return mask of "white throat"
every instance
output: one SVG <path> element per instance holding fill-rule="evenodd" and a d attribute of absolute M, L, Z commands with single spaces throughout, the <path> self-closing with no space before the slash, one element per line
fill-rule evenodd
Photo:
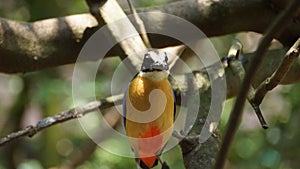
<path fill-rule="evenodd" d="M 155 71 L 151 72 L 141 72 L 140 71 L 139 76 L 142 77 L 155 81 L 160 81 L 168 77 L 169 73 L 169 71 Z"/>

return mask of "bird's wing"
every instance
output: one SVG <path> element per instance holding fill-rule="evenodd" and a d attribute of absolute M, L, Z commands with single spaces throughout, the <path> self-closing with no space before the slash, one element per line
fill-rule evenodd
<path fill-rule="evenodd" d="M 130 83 L 129 83 L 126 88 L 124 92 L 123 101 L 122 111 L 123 115 L 123 124 L 126 129 L 126 98 L 128 89 L 130 85 Z"/>
<path fill-rule="evenodd" d="M 123 124 L 126 129 L 126 100 L 128 89 L 132 81 L 136 78 L 139 73 L 137 73 L 128 84 L 125 89 L 124 93 L 122 106 L 123 120 Z"/>
<path fill-rule="evenodd" d="M 174 89 L 172 88 L 173 97 L 174 97 L 174 122 L 176 117 L 176 95 L 175 95 Z M 171 86 L 172 87 L 172 86 Z"/>
<path fill-rule="evenodd" d="M 168 78 L 170 85 L 171 86 L 174 99 L 174 120 L 175 122 L 176 114 L 176 95 L 174 90 L 172 86 L 172 82 L 176 83 L 176 80 L 170 75 L 169 74 Z"/>

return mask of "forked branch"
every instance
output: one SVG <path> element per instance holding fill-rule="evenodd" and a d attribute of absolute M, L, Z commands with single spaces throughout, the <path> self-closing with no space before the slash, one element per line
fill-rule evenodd
<path fill-rule="evenodd" d="M 272 75 L 272 76 L 268 78 L 263 82 L 260 84 L 256 91 L 254 96 L 251 99 L 252 103 L 259 106 L 267 92 L 271 91 L 274 88 L 282 81 L 287 73 L 290 69 L 294 62 L 299 56 L 300 52 L 300 37 L 284 56 L 283 60 L 280 65 L 277 69 Z"/>
<path fill-rule="evenodd" d="M 287 6 L 283 12 L 281 12 L 275 20 L 268 28 L 260 43 L 250 64 L 248 72 L 246 73 L 235 103 L 230 115 L 224 139 L 216 162 L 215 169 L 223 169 L 228 153 L 231 144 L 235 134 L 238 128 L 244 105 L 255 74 L 263 59 L 265 54 L 267 51 L 273 38 L 282 32 L 285 27 L 293 20 L 293 17 L 296 13 L 300 5 L 300 0 L 292 0 Z"/>

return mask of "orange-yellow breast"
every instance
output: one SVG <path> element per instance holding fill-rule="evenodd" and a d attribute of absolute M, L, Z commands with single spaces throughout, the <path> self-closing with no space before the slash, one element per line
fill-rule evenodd
<path fill-rule="evenodd" d="M 171 87 L 167 78 L 160 81 L 155 81 L 145 78 L 137 76 L 131 83 L 128 89 L 126 96 L 126 116 L 131 113 L 132 116 L 139 114 L 143 114 L 147 120 L 148 113 L 154 113 L 159 112 L 158 116 L 153 119 L 153 120 L 145 122 L 134 121 L 131 119 L 126 119 L 126 133 L 129 138 L 129 141 L 135 153 L 138 157 L 142 157 L 142 156 L 151 158 L 157 152 L 162 149 L 172 134 L 174 117 L 174 98 Z M 151 106 L 149 100 L 150 92 L 157 89 L 163 92 L 164 96 L 160 97 L 154 98 L 154 101 L 158 103 L 165 102 L 165 108 L 157 107 Z M 133 108 L 129 106 L 133 106 L 137 111 L 132 112 Z M 151 111 L 147 111 L 150 109 L 151 107 Z"/>

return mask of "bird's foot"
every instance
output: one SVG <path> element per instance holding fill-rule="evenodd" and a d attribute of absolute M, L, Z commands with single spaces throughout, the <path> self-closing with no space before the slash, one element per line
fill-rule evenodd
<path fill-rule="evenodd" d="M 172 136 L 180 140 L 183 140 L 181 139 L 185 138 L 185 134 L 184 136 L 183 131 L 181 131 L 179 132 L 174 130 L 172 133 Z"/>
<path fill-rule="evenodd" d="M 165 161 L 164 163 L 163 161 L 162 165 L 162 169 L 170 169 L 170 168 Z"/>

